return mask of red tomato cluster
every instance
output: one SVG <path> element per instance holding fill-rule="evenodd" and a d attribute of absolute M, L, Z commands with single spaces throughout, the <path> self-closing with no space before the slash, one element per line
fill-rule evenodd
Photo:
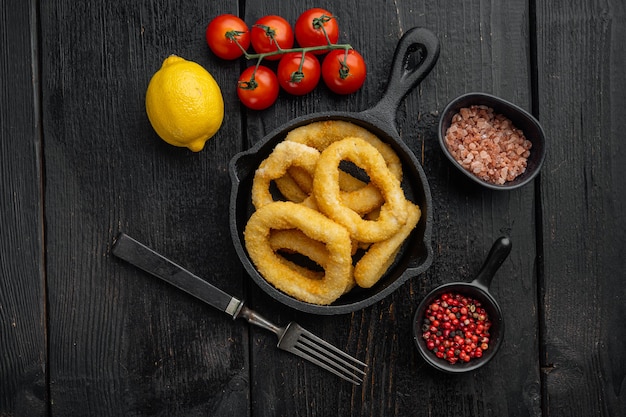
<path fill-rule="evenodd" d="M 363 85 L 366 75 L 366 67 L 363 57 L 349 45 L 338 45 L 339 31 L 337 21 L 329 11 L 319 8 L 312 8 L 301 14 L 293 27 L 284 18 L 274 15 L 265 16 L 257 20 L 250 30 L 244 21 L 238 17 L 230 14 L 219 15 L 210 22 L 206 30 L 206 40 L 211 50 L 220 58 L 232 60 L 245 55 L 248 59 L 257 59 L 257 64 L 249 67 L 240 75 L 237 89 L 238 95 L 243 104 L 251 109 L 260 110 L 270 107 L 277 99 L 280 88 L 292 95 L 304 95 L 315 89 L 321 78 L 331 91 L 340 94 L 352 94 Z M 260 63 L 264 59 L 279 62 L 275 71 Z M 321 66 L 318 56 L 325 54 Z M 251 46 L 255 53 L 250 55 L 247 50 Z M 296 41 L 299 46 L 294 48 Z"/>

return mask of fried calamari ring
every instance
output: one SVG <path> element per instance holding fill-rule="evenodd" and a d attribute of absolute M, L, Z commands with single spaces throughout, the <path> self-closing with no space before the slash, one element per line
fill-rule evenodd
<path fill-rule="evenodd" d="M 274 179 L 274 181 L 280 193 L 284 196 L 287 201 L 293 201 L 291 202 L 301 203 L 309 197 L 309 193 L 302 189 L 300 186 L 289 173 L 289 169 L 288 172 L 280 178 Z"/>
<path fill-rule="evenodd" d="M 270 188 L 271 182 L 280 178 L 285 175 L 289 167 L 293 166 L 297 166 L 301 167 L 313 176 L 315 168 L 319 155 L 319 151 L 312 147 L 294 142 L 283 141 L 277 145 L 267 158 L 262 161 L 255 173 L 252 188 L 252 203 L 257 209 L 274 201 Z"/>
<path fill-rule="evenodd" d="M 348 229 L 353 239 L 363 242 L 376 242 L 387 239 L 397 232 L 407 219 L 406 200 L 399 181 L 389 170 L 382 156 L 372 145 L 361 139 L 354 137 L 349 137 L 333 143 L 326 148 L 320 155 L 315 171 L 313 185 L 313 195 L 320 211 Z M 343 160 L 348 160 L 364 170 L 369 176 L 371 185 L 379 189 L 385 200 L 380 209 L 380 214 L 376 220 L 365 220 L 356 212 L 343 203 L 338 183 L 339 163 Z"/>
<path fill-rule="evenodd" d="M 355 287 L 370 288 L 378 282 L 394 262 L 404 242 L 419 221 L 421 213 L 419 207 L 407 200 L 401 187 L 402 170 L 400 160 L 392 149 L 367 130 L 348 122 L 338 121 L 315 122 L 292 130 L 258 167 L 252 184 L 252 200 L 256 210 L 250 218 L 244 232 L 245 245 L 251 260 L 264 279 L 280 291 L 303 302 L 327 305 Z M 276 187 L 282 196 L 277 196 Z"/>
<path fill-rule="evenodd" d="M 275 252 L 282 251 L 299 254 L 309 259 L 319 266 L 323 268 L 328 264 L 328 250 L 325 244 L 319 241 L 310 238 L 301 231 L 297 229 L 286 229 L 284 230 L 272 230 L 270 236 L 270 245 Z M 309 268 L 296 263 L 288 261 L 297 269 L 301 271 Z M 315 273 L 310 276 L 319 276 L 320 279 L 323 274 L 319 271 L 308 271 Z"/>
<path fill-rule="evenodd" d="M 357 284 L 363 288 L 369 288 L 378 282 L 394 261 L 403 243 L 417 224 L 421 216 L 421 212 L 418 206 L 407 200 L 406 205 L 409 214 L 406 222 L 395 235 L 386 240 L 372 244 L 364 255 L 356 264 L 354 270 L 354 278 Z"/>
<path fill-rule="evenodd" d="M 369 184 L 341 170 L 339 172 L 339 182 L 342 199 L 345 205 L 349 207 L 357 213 L 365 215 L 379 208 L 385 200 L 377 189 L 369 187 L 365 188 Z M 290 183 L 289 190 L 297 187 L 301 195 L 309 195 L 312 191 L 313 178 L 303 169 L 293 165 L 288 171 L 286 175 L 279 180 Z M 300 199 L 290 198 L 291 201 L 301 202 L 305 201 L 307 205 L 314 208 L 316 204 L 306 199 Z M 297 185 L 290 186 L 295 182 Z"/>
<path fill-rule="evenodd" d="M 305 193 L 311 193 L 313 180 L 312 176 L 305 170 L 296 166 L 288 168 L 288 174 L 298 185 Z M 367 183 L 358 179 L 343 171 L 339 171 L 339 182 L 341 191 L 352 192 L 360 189 L 367 185 Z"/>
<path fill-rule="evenodd" d="M 378 150 L 385 160 L 391 172 L 400 180 L 402 179 L 402 165 L 400 159 L 390 146 L 381 140 L 371 132 L 364 128 L 350 122 L 338 120 L 329 120 L 325 121 L 315 122 L 291 130 L 286 136 L 285 141 L 291 141 L 304 144 L 315 148 L 321 152 L 333 143 L 348 137 L 357 137 L 367 142 Z"/>
<path fill-rule="evenodd" d="M 390 171 L 401 181 L 402 177 L 402 165 L 400 159 L 391 147 L 382 141 L 375 135 L 366 129 L 349 122 L 338 120 L 314 122 L 294 129 L 287 134 L 285 140 L 301 143 L 315 148 L 322 152 L 333 143 L 348 137 L 356 137 L 364 140 L 377 149 L 383 157 Z M 364 214 L 380 206 L 384 200 L 377 188 L 371 185 L 366 186 L 342 194 L 344 203 L 359 213 Z M 346 190 L 343 178 L 339 188 Z M 304 187 L 301 182 L 299 186 Z"/>
<path fill-rule="evenodd" d="M 307 237 L 303 232 L 297 229 L 290 229 L 286 230 L 272 230 L 270 237 L 270 244 L 275 252 L 281 251 L 293 254 L 296 253 L 305 257 L 324 269 L 328 262 L 328 251 L 325 244 Z M 302 265 L 302 262 L 294 262 L 283 258 L 284 263 L 296 271 L 309 278 L 321 280 L 324 276 L 324 272 L 315 269 L 311 269 L 310 265 Z M 352 278 L 344 293 L 346 293 L 357 285 Z M 354 240 L 353 242 L 351 254 L 354 255 L 357 249 Z"/>
<path fill-rule="evenodd" d="M 326 305 L 331 303 L 341 296 L 352 284 L 352 275 L 351 240 L 348 231 L 322 214 L 303 205 L 291 202 L 279 202 L 262 205 L 251 215 L 244 232 L 244 239 L 248 254 L 262 276 L 271 284 L 281 291 L 298 299 L 309 303 Z M 328 260 L 324 268 L 324 276 L 320 279 L 312 279 L 294 270 L 280 260 L 280 256 L 275 253 L 270 242 L 270 237 L 272 230 L 298 229 L 311 239 L 321 242 L 326 246 L 328 253 Z"/>
<path fill-rule="evenodd" d="M 288 169 L 288 174 L 292 179 L 301 188 L 303 192 L 310 194 L 312 191 L 312 185 L 313 179 L 311 174 L 302 168 L 297 166 L 293 166 Z"/>

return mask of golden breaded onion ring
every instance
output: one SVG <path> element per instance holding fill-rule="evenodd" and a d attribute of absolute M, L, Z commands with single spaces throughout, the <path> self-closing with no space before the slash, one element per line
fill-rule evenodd
<path fill-rule="evenodd" d="M 311 123 L 294 129 L 287 134 L 285 141 L 291 141 L 308 145 L 317 149 L 321 152 L 333 143 L 348 137 L 357 137 L 367 142 L 378 150 L 384 159 L 389 169 L 398 180 L 402 181 L 402 167 L 401 160 L 390 146 L 379 139 L 376 135 L 364 128 L 346 121 L 336 120 L 328 120 Z M 364 214 L 380 206 L 384 200 L 377 188 L 369 184 L 360 188 L 351 190 L 341 194 L 345 204 L 359 213 Z M 341 177 L 345 174 L 341 174 L 340 190 L 348 190 L 347 179 Z M 305 188 L 304 184 L 300 183 L 301 188 Z"/>
<path fill-rule="evenodd" d="M 325 269 L 328 264 L 329 253 L 325 244 L 310 238 L 301 231 L 297 229 L 289 229 L 285 230 L 272 230 L 270 237 L 270 245 L 274 251 L 283 251 L 291 253 L 297 253 L 309 259 Z M 324 272 L 310 269 L 303 265 L 285 259 L 284 261 L 292 268 L 306 276 L 315 279 L 322 279 Z M 352 246 L 351 255 L 355 254 L 357 249 L 355 241 L 352 241 Z M 354 288 L 355 284 L 354 280 L 351 280 L 350 285 L 346 288 L 346 292 Z"/>
<path fill-rule="evenodd" d="M 365 182 L 341 170 L 339 172 L 339 182 L 342 199 L 346 205 L 356 212 L 364 215 L 378 209 L 384 201 L 383 197 L 377 189 L 370 186 Z M 312 188 L 313 178 L 303 169 L 294 165 L 288 169 L 287 175 L 276 181 L 281 193 L 284 186 L 291 195 L 295 195 L 295 192 L 291 192 L 292 189 L 297 189 L 299 193 L 297 197 L 308 195 L 312 192 Z M 289 198 L 290 201 L 302 202 L 310 207 L 315 208 L 315 203 L 309 198 Z M 278 183 L 278 181 L 284 182 L 285 185 Z"/>
<path fill-rule="evenodd" d="M 295 165 L 288 167 L 286 174 L 275 181 L 276 184 L 279 190 L 287 200 L 304 204 L 312 208 L 316 207 L 311 195 L 312 191 L 312 175 L 304 168 Z"/>
<path fill-rule="evenodd" d="M 274 180 L 275 183 L 280 193 L 284 196 L 287 201 L 291 201 L 293 202 L 300 203 L 304 201 L 310 197 L 309 192 L 305 191 L 291 175 L 290 175 L 288 170 L 286 174 L 281 177 Z"/>
<path fill-rule="evenodd" d="M 322 214 L 301 204 L 277 201 L 261 206 L 251 215 L 244 232 L 244 240 L 249 255 L 259 272 L 267 281 L 281 291 L 298 299 L 309 303 L 325 305 L 331 303 L 341 296 L 352 284 L 352 276 L 351 240 L 348 231 Z M 329 255 L 322 279 L 312 279 L 294 270 L 282 262 L 271 246 L 270 237 L 272 230 L 283 230 L 286 229 L 299 229 L 308 237 L 325 244 Z"/>
<path fill-rule="evenodd" d="M 350 122 L 338 120 L 329 120 L 325 121 L 314 122 L 291 130 L 286 136 L 285 141 L 291 141 L 307 145 L 315 148 L 321 152 L 333 143 L 348 137 L 357 137 L 367 142 L 378 150 L 385 160 L 391 172 L 400 180 L 402 179 L 402 167 L 401 160 L 389 145 L 379 139 L 375 134 L 364 128 Z"/>
<path fill-rule="evenodd" d="M 297 229 L 287 229 L 283 230 L 272 230 L 269 239 L 271 247 L 276 252 L 280 251 L 299 254 L 309 259 L 319 266 L 323 268 L 328 265 L 328 259 L 329 255 L 325 244 L 319 241 L 310 238 L 301 231 Z M 310 278 L 323 279 L 323 271 L 313 270 L 302 265 L 285 259 L 285 262 L 293 269 L 294 269 Z"/>
<path fill-rule="evenodd" d="M 302 168 L 313 176 L 317 161 L 319 157 L 319 151 L 312 147 L 294 142 L 283 141 L 276 145 L 274 149 L 267 158 L 262 161 L 255 173 L 252 188 L 252 203 L 257 209 L 274 201 L 270 188 L 271 182 L 285 176 L 289 167 L 297 166 Z"/>
<path fill-rule="evenodd" d="M 371 145 L 362 139 L 354 137 L 349 137 L 330 144 L 320 155 L 315 171 L 313 185 L 313 195 L 320 211 L 348 229 L 353 239 L 362 242 L 377 242 L 389 238 L 400 229 L 407 219 L 406 200 L 399 181 L 390 171 L 380 153 Z M 380 214 L 376 220 L 365 220 L 356 212 L 343 203 L 338 182 L 339 170 L 339 163 L 343 160 L 348 160 L 364 170 L 369 176 L 371 185 L 379 189 L 385 200 L 380 209 Z"/>
<path fill-rule="evenodd" d="M 402 226 L 398 232 L 391 237 L 383 241 L 371 244 L 366 252 L 356 264 L 354 270 L 354 278 L 357 284 L 363 288 L 370 288 L 383 276 L 395 259 L 398 252 L 404 241 L 408 237 L 419 221 L 421 214 L 419 207 L 411 202 L 407 201 L 406 204 L 409 215 L 406 223 Z"/>
<path fill-rule="evenodd" d="M 296 166 L 288 168 L 288 174 L 298 185 L 304 192 L 309 193 L 312 191 L 312 187 L 313 179 L 311 175 L 303 169 Z M 360 189 L 367 185 L 367 183 L 356 178 L 345 172 L 341 171 L 339 173 L 339 179 L 340 189 L 343 191 L 352 192 Z"/>

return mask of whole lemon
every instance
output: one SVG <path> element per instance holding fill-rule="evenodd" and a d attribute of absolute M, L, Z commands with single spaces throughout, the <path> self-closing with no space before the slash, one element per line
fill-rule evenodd
<path fill-rule="evenodd" d="M 175 55 L 172 55 L 165 59 L 160 69 L 154 74 L 149 83 L 146 94 L 146 111 L 151 124 L 158 135 L 166 142 L 175 146 L 186 147 L 195 152 L 201 151 L 204 147 L 206 141 L 215 135 L 220 128 L 224 118 L 224 102 L 219 86 L 211 74 L 198 64 Z"/>

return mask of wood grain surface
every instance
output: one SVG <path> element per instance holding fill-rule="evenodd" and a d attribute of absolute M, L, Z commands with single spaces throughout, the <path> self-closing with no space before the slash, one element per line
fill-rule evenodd
<path fill-rule="evenodd" d="M 545 407 L 547 415 L 595 416 L 626 415 L 626 326 L 621 318 L 626 310 L 626 287 L 624 283 L 626 255 L 625 185 L 622 172 L 626 159 L 621 124 L 626 118 L 623 69 L 625 65 L 626 11 L 623 2 L 542 2 L 538 3 L 538 88 L 539 115 L 552 140 L 546 169 L 541 178 L 543 249 L 541 301 L 542 347 L 542 377 L 545 393 Z"/>
<path fill-rule="evenodd" d="M 47 357 L 45 256 L 43 242 L 43 186 L 39 71 L 36 64 L 37 46 L 37 11 L 33 3 L 17 1 L 2 2 L 0 17 L 0 89 L 2 96 L 0 107 L 0 290 L 0 415 L 44 415 L 47 408 Z"/>
<path fill-rule="evenodd" d="M 625 7 L 622 1 L 466 1 L 432 2 L 329 1 L 325 2 L 152 0 L 95 2 L 6 0 L 0 4 L 0 160 L 0 416 L 258 416 L 624 416 L 626 408 L 626 287 L 623 282 L 626 256 L 625 186 L 620 174 L 626 162 L 620 122 L 626 119 Z M 394 127 L 425 169 L 433 198 L 433 266 L 378 303 L 349 315 L 319 316 L 297 312 L 276 302 L 248 278 L 232 246 L 229 227 L 230 159 L 296 117 L 326 111 L 360 112 L 374 106 L 384 94 L 395 48 L 403 33 L 415 26 L 427 27 L 439 37 L 442 51 L 435 69 L 399 104 Z M 303 98 L 281 93 L 275 105 L 261 112 L 245 110 L 236 97 L 236 82 L 242 70 L 254 62 L 221 60 L 211 53 L 203 36 L 207 23 L 219 13 L 239 14 L 250 26 L 263 15 L 278 14 L 293 23 L 309 7 L 325 7 L 339 17 L 341 42 L 350 43 L 366 60 L 369 74 L 362 89 L 350 96 L 337 96 L 321 85 Z M 485 190 L 466 180 L 444 157 L 437 142 L 438 117 L 448 101 L 471 90 L 492 93 L 529 110 L 541 121 L 548 138 L 548 156 L 538 180 L 510 193 Z M 447 282 L 471 280 L 479 270 L 494 240 L 501 235 L 510 236 L 514 247 L 489 289 L 503 307 L 506 324 L 505 340 L 495 359 L 485 367 L 466 375 L 446 375 L 428 367 L 415 349 L 411 327 L 417 305 L 431 288 Z M 122 230 L 281 324 L 293 320 L 370 365 L 363 385 L 350 385 L 311 364 L 277 349 L 275 335 L 224 315 L 110 255 L 113 238 Z M 150 78 L 171 53 L 199 63 L 215 76 L 225 100 L 225 120 L 218 133 L 199 154 L 171 146 L 159 139 L 145 115 L 144 95 Z"/>

